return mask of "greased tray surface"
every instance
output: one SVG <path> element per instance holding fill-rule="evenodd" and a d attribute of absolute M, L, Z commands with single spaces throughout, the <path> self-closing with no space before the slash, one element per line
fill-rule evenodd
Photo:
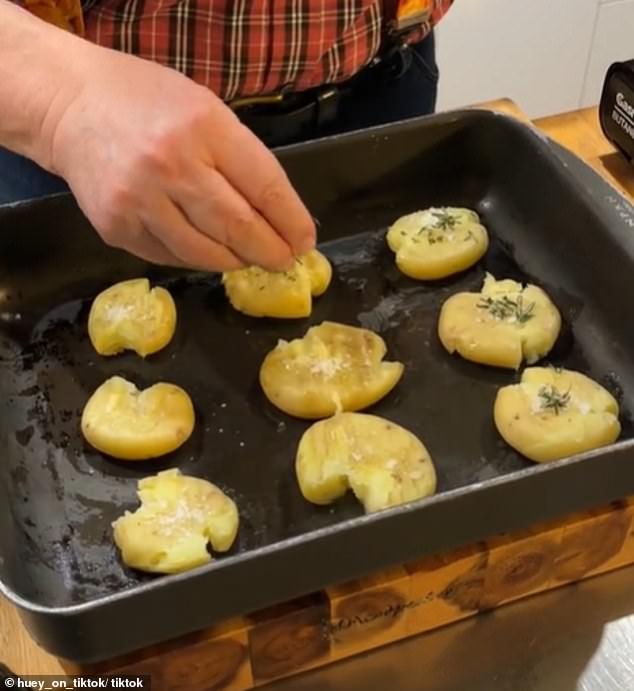
<path fill-rule="evenodd" d="M 50 651 L 79 662 L 101 659 L 209 625 L 220 618 L 245 612 L 392 564 L 634 492 L 632 437 L 634 329 L 629 311 L 634 295 L 634 242 L 595 205 L 590 187 L 575 182 L 544 141 L 526 127 L 487 112 L 449 114 L 287 149 L 279 154 L 298 189 L 321 224 L 321 248 L 335 266 L 330 291 L 316 301 L 311 319 L 285 322 L 249 319 L 230 309 L 217 276 L 163 272 L 102 245 L 70 198 L 65 196 L 0 209 L 0 272 L 3 303 L 0 326 L 0 387 L 2 459 L 0 466 L 0 587 L 18 604 L 33 635 Z M 324 509 L 303 501 L 294 476 L 294 450 L 308 423 L 286 417 L 267 402 L 257 383 L 260 362 L 280 338 L 293 339 L 325 319 L 372 328 L 388 342 L 388 356 L 407 365 L 402 382 L 371 411 L 401 424 L 421 436 L 433 457 L 439 476 L 438 496 L 366 518 L 351 496 Z M 586 372 L 616 394 L 622 406 L 623 435 L 617 445 L 577 459 L 536 467 L 512 452 L 497 435 L 491 417 L 496 390 L 520 375 L 473 365 L 444 353 L 435 331 L 440 304 L 455 291 L 479 289 L 485 274 L 534 281 L 546 289 L 562 312 L 565 327 L 548 362 Z M 231 552 L 198 571 L 159 579 L 123 568 L 112 539 L 111 522 L 125 510 L 135 508 L 137 479 L 174 466 L 220 485 L 237 502 L 241 516 L 240 534 Z M 78 427 L 83 404 L 98 385 L 118 373 L 145 387 L 162 380 L 177 383 L 191 394 L 198 414 L 194 435 L 177 453 L 152 463 L 119 463 L 92 451 L 83 441 Z M 433 285 L 416 282 L 400 274 L 384 241 L 386 226 L 398 216 L 426 206 L 447 204 L 475 208 L 490 232 L 493 241 L 484 262 L 462 275 Z M 92 297 L 114 281 L 143 274 L 171 289 L 178 308 L 178 328 L 170 346 L 144 361 L 132 354 L 100 359 L 87 339 L 86 320 Z"/>

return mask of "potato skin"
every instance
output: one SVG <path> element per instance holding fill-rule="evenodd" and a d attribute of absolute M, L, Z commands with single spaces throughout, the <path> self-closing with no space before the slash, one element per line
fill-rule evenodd
<path fill-rule="evenodd" d="M 178 573 L 203 565 L 211 561 L 207 546 L 209 541 L 216 552 L 226 552 L 234 543 L 239 527 L 239 515 L 235 503 L 211 482 L 195 477 L 182 475 L 178 469 L 171 469 L 141 480 L 138 485 L 138 494 L 142 505 L 133 513 L 127 512 L 113 523 L 114 540 L 121 552 L 124 563 L 129 567 L 148 572 L 163 573 Z"/>
<path fill-rule="evenodd" d="M 174 451 L 187 441 L 194 429 L 195 415 L 191 399 L 183 389 L 172 384 L 158 383 L 143 391 L 139 391 L 135 385 L 121 377 L 116 376 L 109 379 L 96 390 L 86 404 L 82 415 L 81 428 L 86 441 L 97 450 L 114 458 L 132 461 L 153 459 Z"/>
<path fill-rule="evenodd" d="M 531 365 L 548 354 L 555 344 L 561 330 L 561 315 L 548 296 L 541 288 L 532 285 L 524 286 L 512 280 L 498 280 L 487 274 L 482 291 L 478 293 L 459 293 L 450 297 L 442 306 L 438 326 L 438 336 L 445 349 L 451 354 L 456 352 L 465 359 L 480 364 L 517 370 L 525 359 Z M 497 301 L 510 297 L 532 316 L 525 321 L 518 320 L 514 314 L 505 319 L 498 318 L 482 306 L 485 300 Z"/>
<path fill-rule="evenodd" d="M 223 274 L 223 282 L 226 294 L 231 304 L 236 310 L 253 317 L 267 317 L 285 319 L 293 319 L 309 317 L 312 311 L 312 298 L 322 295 L 328 289 L 332 276 L 332 268 L 327 258 L 317 250 L 313 250 L 298 258 L 293 267 L 288 272 L 269 272 L 257 267 L 250 267 Z"/>
<path fill-rule="evenodd" d="M 88 320 L 88 331 L 91 342 L 97 353 L 103 356 L 112 356 L 127 350 L 132 350 L 142 357 L 158 352 L 169 344 L 175 332 L 177 317 L 176 307 L 173 299 L 168 291 L 161 287 L 150 288 L 150 283 L 146 278 L 125 281 L 115 284 L 99 294 L 92 304 Z"/>
<path fill-rule="evenodd" d="M 427 449 L 417 437 L 402 427 L 377 416 L 357 413 L 341 413 L 333 417 L 313 424 L 304 434 L 298 447 L 296 458 L 296 473 L 300 489 L 305 499 L 319 505 L 330 504 L 351 489 L 364 506 L 366 512 L 374 512 L 432 495 L 436 488 L 436 473 Z"/>
<path fill-rule="evenodd" d="M 468 209 L 452 207 L 434 208 L 409 214 L 400 218 L 389 228 L 386 239 L 389 247 L 396 255 L 396 265 L 406 275 L 417 280 L 438 280 L 466 270 L 478 262 L 487 251 L 489 244 L 488 234 L 477 213 Z"/>
<path fill-rule="evenodd" d="M 260 370 L 260 383 L 266 396 L 272 404 L 291 416 L 307 419 L 317 419 L 330 416 L 339 411 L 351 411 L 360 410 L 377 402 L 396 386 L 404 371 L 403 364 L 396 362 L 382 362 L 387 347 L 381 337 L 368 330 L 330 322 L 324 322 L 318 326 L 310 328 L 304 337 L 290 342 L 281 342 L 265 357 Z"/>
<path fill-rule="evenodd" d="M 528 459 L 540 463 L 550 462 L 612 444 L 618 439 L 621 429 L 618 403 L 610 393 L 590 378 L 578 372 L 537 367 L 525 369 L 519 384 L 504 387 L 499 390 L 494 405 L 494 419 L 496 427 L 506 443 Z M 553 388 L 568 403 L 560 408 L 547 407 L 546 403 L 552 399 Z"/>

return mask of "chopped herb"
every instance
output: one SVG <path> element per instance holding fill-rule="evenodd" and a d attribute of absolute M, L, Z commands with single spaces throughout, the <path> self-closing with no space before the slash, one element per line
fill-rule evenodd
<path fill-rule="evenodd" d="M 435 236 L 430 233 L 429 234 L 427 239 L 429 244 L 433 244 L 440 243 L 444 242 L 445 238 L 441 235 L 435 235 Z"/>
<path fill-rule="evenodd" d="M 300 258 L 296 256 L 294 259 L 296 260 L 294 261 L 301 265 L 303 265 L 303 263 Z"/>
<path fill-rule="evenodd" d="M 472 231 L 470 229 L 469 231 L 466 237 L 465 236 L 464 242 L 466 242 L 470 240 L 474 240 L 475 242 L 475 237 Z"/>
<path fill-rule="evenodd" d="M 445 211 L 435 211 L 431 213 L 435 220 L 434 225 L 423 225 L 418 229 L 417 234 L 421 235 L 426 232 L 430 237 L 433 230 L 442 231 L 452 230 L 455 226 L 457 222 L 456 217 L 449 212 Z M 438 235 L 436 235 L 436 241 L 440 241 Z"/>
<path fill-rule="evenodd" d="M 484 297 L 477 303 L 477 307 L 488 311 L 495 319 L 504 320 L 514 318 L 516 322 L 521 324 L 525 323 L 534 317 L 534 313 L 535 303 L 524 304 L 523 298 L 520 294 L 515 301 L 506 295 L 501 298 L 494 299 L 490 297 Z"/>
<path fill-rule="evenodd" d="M 445 230 L 450 230 L 454 228 L 457 223 L 457 219 L 455 215 L 445 210 L 440 211 L 436 211 L 432 212 L 432 214 L 436 220 L 435 227 L 436 229 Z"/>
<path fill-rule="evenodd" d="M 567 392 L 561 393 L 554 385 L 542 386 L 538 393 L 542 410 L 553 410 L 557 416 L 561 411 L 567 407 L 570 402 L 570 388 Z"/>

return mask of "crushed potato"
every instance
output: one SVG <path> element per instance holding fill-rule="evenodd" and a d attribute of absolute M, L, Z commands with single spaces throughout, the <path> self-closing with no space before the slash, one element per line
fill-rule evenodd
<path fill-rule="evenodd" d="M 190 436 L 194 428 L 195 416 L 193 405 L 187 393 L 177 386 L 166 383 L 158 383 L 145 390 L 141 391 L 132 383 L 116 375 L 103 383 L 93 394 L 86 404 L 82 415 L 81 428 L 86 441 L 99 451 L 121 460 L 145 460 L 165 455 L 179 448 Z"/>
<path fill-rule="evenodd" d="M 497 280 L 488 273 L 480 293 L 458 293 L 449 298 L 442 307 L 438 327 L 439 338 L 448 353 L 458 352 L 464 359 L 477 363 L 505 368 L 518 369 L 524 360 L 532 365 L 551 351 L 560 333 L 561 319 L 559 312 L 546 293 L 540 288 L 533 285 L 524 286 L 512 280 Z"/>
<path fill-rule="evenodd" d="M 296 460 L 296 472 L 302 494 L 310 502 L 321 505 L 332 503 L 351 489 L 364 506 L 366 512 L 373 512 L 429 496 L 436 491 L 436 473 L 431 459 L 423 443 L 412 433 L 396 424 L 376 416 L 356 413 L 341 413 L 329 419 L 315 423 L 303 435 L 298 448 Z"/>
<path fill-rule="evenodd" d="M 494 406 L 494 420 L 499 433 L 510 446 L 529 459 L 536 462 L 550 462 L 614 443 L 620 434 L 619 409 L 618 403 L 608 391 L 588 377 L 578 372 L 537 367 L 527 369 L 523 372 L 520 383 L 500 388 Z"/>
<path fill-rule="evenodd" d="M 228 299 L 235 309 L 247 315 L 255 317 L 290 318 L 303 318 L 311 315 L 313 298 L 321 295 L 328 289 L 332 276 L 332 268 L 327 258 L 316 249 L 296 259 L 294 266 L 287 272 L 271 272 L 255 267 L 228 272 L 223 275 L 223 282 Z"/>
<path fill-rule="evenodd" d="M 148 279 L 134 279 L 115 284 L 98 295 L 92 304 L 88 320 L 88 331 L 91 342 L 98 353 L 105 356 L 115 355 L 125 350 L 131 350 L 144 357 L 159 351 L 169 344 L 175 332 L 177 315 L 175 304 L 169 292 L 161 287 L 150 288 Z"/>
<path fill-rule="evenodd" d="M 330 416 L 339 411 L 354 411 L 366 408 L 384 397 L 396 386 L 404 371 L 402 363 L 382 361 L 388 348 L 382 338 L 371 331 L 332 322 L 324 322 L 318 326 L 310 328 L 304 337 L 288 342 L 282 341 L 265 357 L 260 372 L 260 383 L 267 398 L 281 410 L 292 416 L 308 419 L 317 419 Z"/>
<path fill-rule="evenodd" d="M 138 485 L 138 495 L 142 505 L 133 513 L 127 512 L 113 523 L 114 539 L 121 552 L 124 563 L 130 567 L 143 571 L 161 573 L 174 573 L 186 571 L 210 562 L 211 556 L 207 548 L 209 543 L 215 552 L 227 552 L 235 541 L 239 525 L 239 515 L 235 503 L 216 486 L 203 479 L 182 475 L 178 469 L 171 469 L 141 480 Z"/>
<path fill-rule="evenodd" d="M 470 268 L 486 253 L 489 243 L 488 234 L 476 212 L 468 209 L 449 207 L 445 208 L 432 208 L 407 215 L 400 218 L 389 228 L 387 235 L 388 246 L 396 255 L 396 264 L 403 273 L 412 278 L 422 280 L 435 280 L 444 278 Z"/>

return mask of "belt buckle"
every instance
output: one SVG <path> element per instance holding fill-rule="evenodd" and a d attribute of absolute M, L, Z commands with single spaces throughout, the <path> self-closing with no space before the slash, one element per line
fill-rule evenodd
<path fill-rule="evenodd" d="M 286 97 L 291 91 L 291 85 L 284 85 L 279 93 L 247 97 L 235 99 L 229 102 L 228 105 L 234 112 L 240 109 L 263 105 L 273 105 L 283 103 Z"/>

